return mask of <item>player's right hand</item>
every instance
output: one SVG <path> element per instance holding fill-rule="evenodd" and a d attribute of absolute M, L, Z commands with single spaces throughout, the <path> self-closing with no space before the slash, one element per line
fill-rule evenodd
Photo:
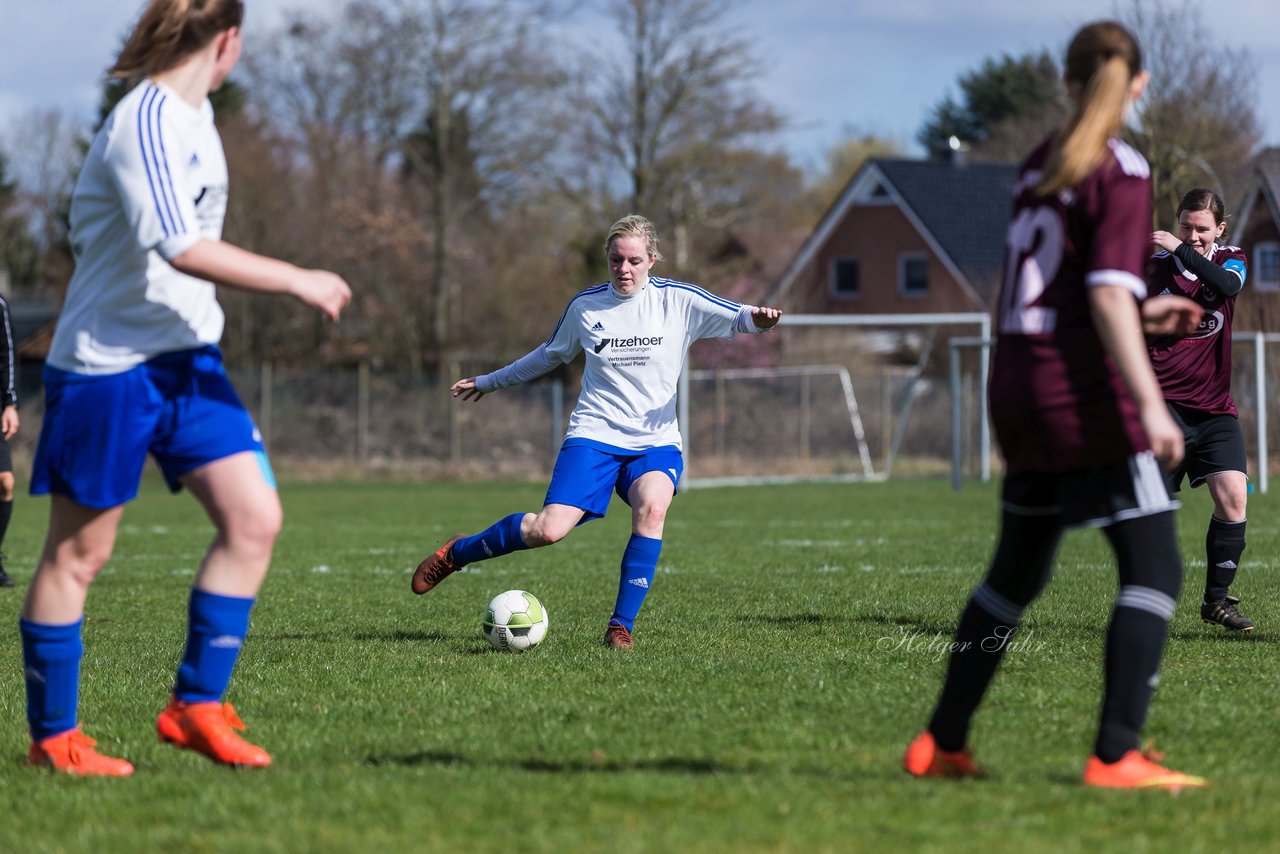
<path fill-rule="evenodd" d="M 1192 300 L 1179 295 L 1159 295 L 1145 300 L 1140 308 L 1144 334 L 1152 336 L 1182 338 L 1197 330 L 1203 315 L 1203 308 Z"/>
<path fill-rule="evenodd" d="M 476 382 L 476 377 L 459 380 L 452 385 L 450 390 L 453 397 L 457 398 L 461 397 L 464 401 L 469 400 L 478 400 L 484 396 L 485 392 L 480 391 L 477 387 Z"/>
<path fill-rule="evenodd" d="M 1185 452 L 1183 431 L 1173 420 L 1165 403 L 1161 401 L 1141 411 L 1141 420 L 1155 457 L 1168 469 L 1174 468 L 1181 463 Z"/>

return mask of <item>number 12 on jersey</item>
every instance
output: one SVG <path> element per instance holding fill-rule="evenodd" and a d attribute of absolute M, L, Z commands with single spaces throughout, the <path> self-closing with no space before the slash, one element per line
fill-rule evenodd
<path fill-rule="evenodd" d="M 1045 334 L 1053 331 L 1056 320 L 1056 309 L 1036 304 L 1056 275 L 1062 260 L 1063 232 L 1059 213 L 1049 206 L 1022 209 L 1010 224 L 1006 238 L 1007 260 L 998 322 L 1000 333 L 1014 335 Z"/>

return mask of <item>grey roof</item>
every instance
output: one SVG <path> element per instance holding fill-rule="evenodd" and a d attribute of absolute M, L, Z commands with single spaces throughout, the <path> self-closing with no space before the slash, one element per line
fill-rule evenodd
<path fill-rule="evenodd" d="M 1006 231 L 1011 209 L 1011 196 L 1018 167 L 1009 164 L 969 163 L 960 165 L 934 160 L 876 159 L 875 163 L 902 199 L 985 302 L 990 306 L 1002 269 Z"/>
<path fill-rule="evenodd" d="M 1256 159 L 1256 168 L 1258 173 L 1263 179 L 1274 196 L 1280 197 L 1280 148 L 1272 147 L 1263 150 Z"/>
<path fill-rule="evenodd" d="M 1280 200 L 1280 147 L 1269 147 L 1261 151 L 1240 171 L 1231 197 L 1226 198 L 1229 220 L 1231 224 L 1231 240 L 1236 243 L 1240 240 L 1257 205 L 1261 205 L 1262 215 L 1271 216 L 1270 212 Z M 1255 191 L 1261 195 L 1255 196 Z"/>
<path fill-rule="evenodd" d="M 889 158 L 877 158 L 868 160 L 850 180 L 780 276 L 771 296 L 776 299 L 785 293 L 852 206 L 859 203 L 856 188 L 873 179 L 881 185 L 919 229 L 968 291 L 988 308 L 992 302 L 1003 264 L 1005 237 L 1017 167 L 1009 164 L 959 162 Z"/>

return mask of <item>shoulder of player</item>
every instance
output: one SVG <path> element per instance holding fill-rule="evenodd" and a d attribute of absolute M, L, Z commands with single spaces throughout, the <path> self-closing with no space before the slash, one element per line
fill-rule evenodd
<path fill-rule="evenodd" d="M 186 146 L 186 136 L 179 109 L 170 108 L 170 103 L 175 98 L 150 81 L 143 81 L 127 93 L 114 107 L 100 132 L 107 137 L 106 155 L 108 159 L 144 157 L 149 163 L 164 157 L 171 157 Z"/>
<path fill-rule="evenodd" d="M 663 277 L 650 277 L 649 286 L 654 289 L 654 293 L 681 299 L 694 303 L 701 302 L 707 302 L 728 307 L 736 307 L 740 305 L 735 301 L 721 297 L 696 284 Z"/>
<path fill-rule="evenodd" d="M 579 291 L 568 301 L 568 309 L 588 307 L 588 306 L 602 296 L 607 296 L 610 291 L 610 286 L 608 282 L 602 283 L 590 286 Z"/>
<path fill-rule="evenodd" d="M 1108 140 L 1108 145 L 1113 157 L 1114 164 L 1122 174 L 1133 178 L 1144 179 L 1150 179 L 1150 166 L 1144 155 L 1135 148 L 1122 140 L 1114 137 Z"/>
<path fill-rule="evenodd" d="M 1241 247 L 1233 245 L 1219 245 L 1215 253 L 1213 260 L 1220 265 L 1225 261 L 1231 258 L 1236 258 L 1247 263 L 1247 256 L 1245 252 Z"/>

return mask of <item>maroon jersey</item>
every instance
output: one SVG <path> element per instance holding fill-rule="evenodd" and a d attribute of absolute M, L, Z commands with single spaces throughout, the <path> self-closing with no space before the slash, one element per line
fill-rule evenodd
<path fill-rule="evenodd" d="M 1231 367 L 1231 327 L 1236 299 L 1235 295 L 1227 297 L 1203 282 L 1171 253 L 1160 251 L 1150 259 L 1147 275 L 1150 295 L 1172 294 L 1186 296 L 1202 306 L 1204 314 L 1199 328 L 1184 339 L 1154 341 L 1150 353 L 1155 372 L 1167 400 L 1210 414 L 1225 414 L 1238 417 L 1238 411 L 1230 395 Z M 1245 279 L 1246 257 L 1241 248 L 1214 244 L 1207 259 Z"/>
<path fill-rule="evenodd" d="M 1008 472 L 1060 472 L 1114 463 L 1150 448 L 1133 400 L 1095 330 L 1087 297 L 1088 287 L 1124 286 L 1140 301 L 1148 292 L 1143 276 L 1150 245 L 1151 191 L 1148 163 L 1140 153 L 1118 140 L 1110 141 L 1110 156 L 1076 187 L 1046 198 L 1035 193 L 1050 148 L 1047 140 L 1022 165 L 1014 190 L 1012 218 L 1007 234 L 1005 268 L 997 312 L 998 333 L 990 386 L 991 416 Z"/>

